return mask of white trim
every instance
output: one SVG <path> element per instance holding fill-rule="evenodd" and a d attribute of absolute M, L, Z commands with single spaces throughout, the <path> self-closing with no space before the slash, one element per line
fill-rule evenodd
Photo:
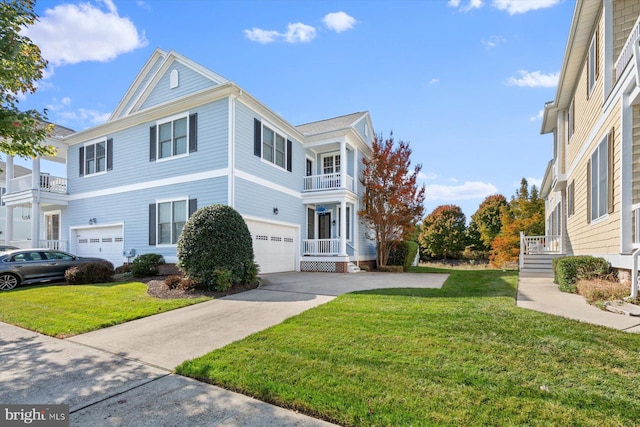
<path fill-rule="evenodd" d="M 156 157 L 155 162 L 162 162 L 190 156 L 189 155 L 190 131 L 190 111 L 184 112 L 160 119 L 156 120 L 156 140 L 155 145 Z M 179 154 L 173 154 L 174 148 L 174 124 L 176 121 L 186 119 L 185 153 Z M 165 157 L 161 157 L 160 142 L 160 126 L 171 122 L 171 155 Z"/>
<path fill-rule="evenodd" d="M 86 142 L 82 145 L 83 149 L 84 149 L 82 162 L 83 162 L 82 168 L 83 170 L 83 174 L 80 178 L 82 179 L 97 176 L 103 175 L 107 173 L 108 164 L 108 145 L 107 140 L 109 139 L 105 136 L 103 137 L 94 139 L 90 141 Z M 87 173 L 86 161 L 87 159 L 87 147 L 93 145 L 95 146 L 100 143 L 104 143 L 105 152 L 104 161 L 104 165 L 105 169 L 99 172 Z"/>
<path fill-rule="evenodd" d="M 177 241 L 179 236 L 176 237 L 176 243 L 159 243 L 160 238 L 159 233 L 159 204 L 163 204 L 170 203 L 171 205 L 171 222 L 170 220 L 171 230 L 170 241 L 173 240 L 173 226 L 174 222 L 173 213 L 173 204 L 176 202 L 185 202 L 185 224 L 189 217 L 189 197 L 188 196 L 184 197 L 180 197 L 165 199 L 156 199 L 155 203 L 156 205 L 155 213 L 156 243 L 155 247 L 165 248 L 168 247 L 177 247 Z"/>
<path fill-rule="evenodd" d="M 59 210 L 44 211 L 43 214 L 44 229 L 45 233 L 44 240 L 61 240 L 62 234 L 62 211 L 58 209 Z M 47 216 L 52 216 L 54 215 L 58 215 L 59 217 L 58 230 L 58 239 L 49 239 L 47 235 L 46 236 L 47 230 Z"/>
<path fill-rule="evenodd" d="M 271 189 L 288 195 L 294 197 L 301 199 L 302 195 L 300 191 L 296 191 L 278 184 L 273 183 L 273 182 L 256 176 L 245 172 L 241 170 L 237 169 L 235 172 L 237 178 L 243 179 L 252 183 L 266 187 Z"/>
<path fill-rule="evenodd" d="M 69 201 L 111 195 L 128 192 L 144 190 L 172 185 L 177 184 L 181 184 L 196 181 L 216 178 L 225 177 L 229 174 L 229 168 L 224 168 L 215 170 L 166 178 L 140 183 L 109 188 L 101 190 L 85 192 L 67 196 Z"/>
<path fill-rule="evenodd" d="M 333 157 L 332 168 L 334 169 L 330 173 L 342 173 L 343 167 L 343 159 L 341 155 L 341 150 L 336 150 L 338 151 L 333 151 L 320 154 L 320 166 L 322 174 L 328 174 L 324 169 L 324 159 L 329 157 Z M 336 171 L 336 156 L 340 157 L 340 172 Z"/>
<path fill-rule="evenodd" d="M 232 95 L 228 97 L 228 112 L 229 110 L 228 119 L 228 165 L 230 172 L 227 182 L 228 186 L 227 192 L 228 194 L 228 199 L 227 203 L 230 207 L 235 208 L 235 177 L 236 173 L 235 166 L 235 105 L 236 107 L 235 96 Z"/>
<path fill-rule="evenodd" d="M 175 68 L 171 70 L 170 75 L 170 89 L 178 88 L 179 84 L 179 71 Z"/>
<path fill-rule="evenodd" d="M 261 160 L 266 163 L 276 167 L 281 170 L 289 172 L 287 169 L 288 159 L 291 154 L 292 153 L 288 153 L 287 147 L 288 145 L 287 141 L 290 139 L 288 135 L 277 127 L 273 125 L 268 121 L 263 119 L 261 122 L 261 131 L 260 135 L 261 149 Z M 273 161 L 266 160 L 264 155 L 265 151 L 264 148 L 264 127 L 268 128 L 274 133 L 273 150 Z M 276 136 L 278 135 L 284 138 L 284 165 L 282 166 L 278 165 L 276 161 L 277 148 L 276 147 Z"/>

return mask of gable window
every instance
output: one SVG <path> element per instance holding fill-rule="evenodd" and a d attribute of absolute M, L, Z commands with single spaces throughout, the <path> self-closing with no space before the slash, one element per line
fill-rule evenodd
<path fill-rule="evenodd" d="M 283 134 L 262 123 L 259 119 L 254 119 L 254 154 L 262 159 L 290 172 L 292 171 L 292 141 L 287 139 Z"/>
<path fill-rule="evenodd" d="M 83 176 L 101 174 L 109 170 L 112 170 L 113 162 L 113 140 L 110 138 L 91 142 L 83 145 L 79 150 L 79 175 Z"/>
<path fill-rule="evenodd" d="M 161 160 L 187 156 L 189 152 L 197 152 L 197 112 L 190 115 L 184 114 L 168 118 L 157 122 L 156 125 L 150 127 L 150 161 Z"/>
<path fill-rule="evenodd" d="M 590 212 L 589 219 L 592 221 L 603 217 L 608 213 L 609 179 L 609 138 L 607 135 L 600 143 L 591 156 L 588 168 L 590 186 L 589 191 L 589 204 Z"/>
<path fill-rule="evenodd" d="M 596 32 L 593 37 L 589 48 L 588 61 L 588 95 L 591 95 L 593 89 L 596 81 L 598 77 L 598 32 Z"/>

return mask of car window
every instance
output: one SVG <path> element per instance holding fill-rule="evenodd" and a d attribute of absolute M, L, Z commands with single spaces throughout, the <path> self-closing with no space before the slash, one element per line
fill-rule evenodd
<path fill-rule="evenodd" d="M 68 254 L 60 252 L 51 251 L 45 253 L 47 259 L 52 260 L 65 260 L 69 261 L 74 259 L 74 257 Z"/>
<path fill-rule="evenodd" d="M 40 252 L 20 252 L 22 253 L 15 254 L 13 258 L 13 261 L 17 262 L 34 261 L 39 261 L 43 259 L 43 258 Z"/>

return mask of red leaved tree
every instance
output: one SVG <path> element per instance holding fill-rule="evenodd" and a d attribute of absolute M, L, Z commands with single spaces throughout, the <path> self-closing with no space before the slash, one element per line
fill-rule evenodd
<path fill-rule="evenodd" d="M 361 182 L 365 189 L 365 193 L 363 197 L 363 209 L 359 210 L 359 215 L 369 227 L 377 244 L 377 263 L 381 266 L 387 265 L 388 258 L 391 251 L 396 243 L 414 232 L 415 224 L 421 220 L 424 209 L 423 205 L 425 188 L 417 185 L 417 176 L 421 169 L 421 164 L 416 165 L 410 172 L 411 161 L 410 160 L 411 150 L 408 143 L 401 141 L 395 142 L 392 132 L 387 140 L 381 141 L 383 137 L 376 137 L 373 142 L 373 150 L 371 159 L 363 159 L 364 167 Z"/>

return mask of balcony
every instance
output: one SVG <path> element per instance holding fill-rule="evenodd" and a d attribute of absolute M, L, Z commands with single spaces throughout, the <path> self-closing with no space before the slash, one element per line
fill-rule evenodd
<path fill-rule="evenodd" d="M 334 173 L 328 174 L 305 176 L 304 181 L 303 192 L 317 191 L 341 189 L 346 189 L 354 192 L 354 184 L 353 177 L 342 173 Z"/>
<path fill-rule="evenodd" d="M 63 194 L 67 194 L 67 179 L 65 178 L 52 176 L 45 173 L 41 173 L 39 181 L 39 187 L 40 191 L 44 191 L 50 193 Z M 28 175 L 25 175 L 11 180 L 11 193 L 17 193 L 34 189 L 32 185 L 32 174 Z"/>
<path fill-rule="evenodd" d="M 618 57 L 614 66 L 614 70 L 615 82 L 617 82 L 620 78 L 627 65 L 631 62 L 636 47 L 640 38 L 640 17 L 639 17 L 629 35 L 621 52 Z"/>
<path fill-rule="evenodd" d="M 309 256 L 318 255 L 340 255 L 340 239 L 309 239 L 303 241 L 303 255 Z"/>

